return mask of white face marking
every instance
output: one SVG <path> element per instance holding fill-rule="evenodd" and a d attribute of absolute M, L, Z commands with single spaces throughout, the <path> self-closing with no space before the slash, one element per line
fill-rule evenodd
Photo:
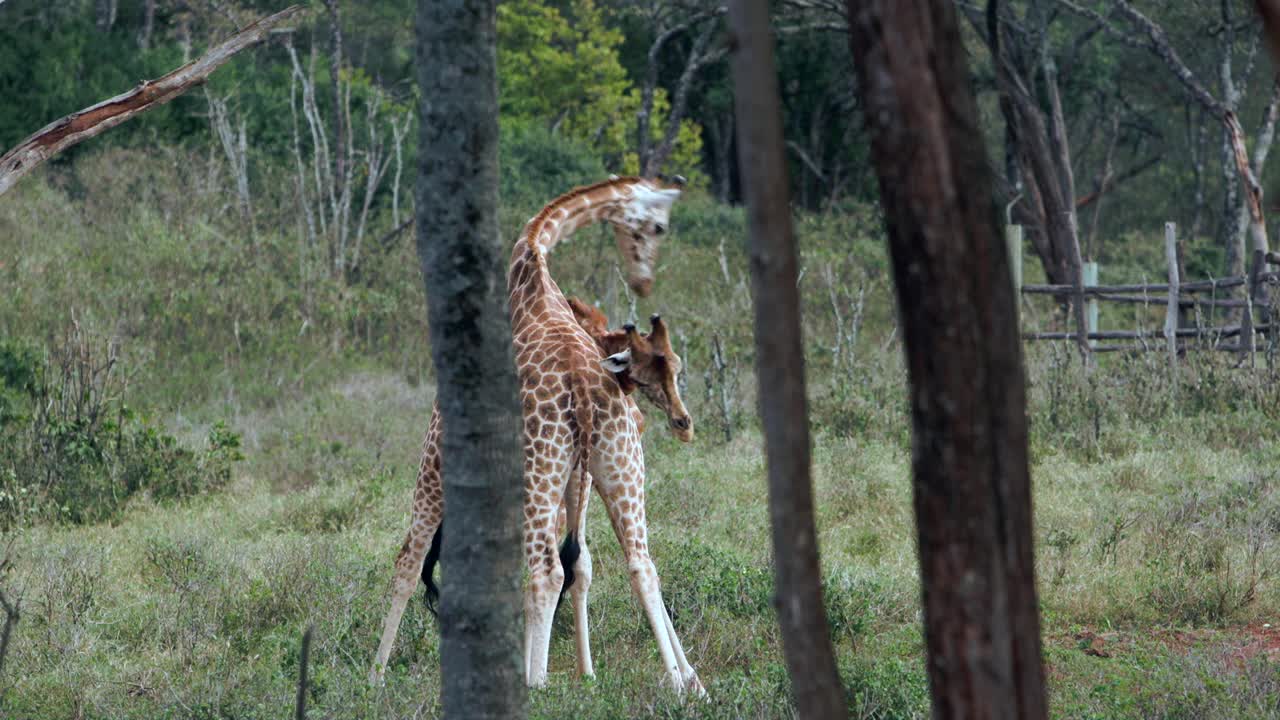
<path fill-rule="evenodd" d="M 607 370 L 614 373 L 621 373 L 629 367 L 631 360 L 631 350 L 629 349 L 609 356 L 601 360 L 601 365 Z"/>

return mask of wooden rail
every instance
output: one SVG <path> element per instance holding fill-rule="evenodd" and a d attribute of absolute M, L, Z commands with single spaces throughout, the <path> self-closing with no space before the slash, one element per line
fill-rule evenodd
<path fill-rule="evenodd" d="M 1175 362 L 1179 351 L 1194 347 L 1245 353 L 1251 361 L 1258 346 L 1257 335 L 1267 336 L 1273 345 L 1278 342 L 1274 330 L 1280 326 L 1267 321 L 1275 306 L 1270 299 L 1269 285 L 1280 284 L 1280 271 L 1268 269 L 1267 265 L 1280 265 L 1280 252 L 1266 251 L 1265 240 L 1253 252 L 1247 275 L 1186 282 L 1179 277 L 1175 223 L 1166 223 L 1164 237 L 1167 282 L 1153 283 L 1098 285 L 1096 263 L 1084 263 L 1081 268 L 1082 283 L 1021 285 L 1021 272 L 1015 272 L 1013 278 L 1017 291 L 1024 295 L 1051 295 L 1089 305 L 1089 312 L 1076 315 L 1075 329 L 1068 331 L 1022 333 L 1024 340 L 1074 341 L 1088 352 L 1144 351 L 1163 348 L 1167 351 L 1171 362 Z M 1097 302 L 1164 306 L 1165 318 L 1161 328 L 1149 330 L 1098 330 Z M 1209 308 L 1210 319 L 1215 308 L 1239 310 L 1239 324 L 1203 327 L 1197 312 L 1197 327 L 1179 327 L 1179 312 L 1188 307 Z M 1008 236 L 1015 267 L 1020 269 L 1022 232 L 1011 227 Z M 1216 297 L 1217 291 L 1245 287 L 1243 297 Z M 1213 345 L 1179 343 L 1179 339 L 1213 339 Z M 1099 340 L 1140 340 L 1139 344 L 1098 344 Z M 1225 338 L 1238 338 L 1231 345 L 1218 342 Z M 1165 343 L 1151 344 L 1145 341 L 1164 339 Z M 1255 317 L 1255 311 L 1262 311 L 1261 317 Z"/>

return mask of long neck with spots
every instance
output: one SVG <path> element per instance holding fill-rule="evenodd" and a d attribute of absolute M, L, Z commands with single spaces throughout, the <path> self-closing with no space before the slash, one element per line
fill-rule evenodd
<path fill-rule="evenodd" d="M 545 256 L 559 244 L 580 228 L 595 222 L 611 220 L 625 212 L 625 206 L 634 196 L 636 185 L 645 181 L 639 178 L 615 178 L 615 179 L 575 189 L 552 201 L 527 223 L 513 250 L 508 276 L 512 315 L 515 320 L 539 297 L 560 297 L 559 289 L 550 275 Z"/>
<path fill-rule="evenodd" d="M 637 183 L 644 182 L 638 178 L 627 178 L 615 179 L 576 189 L 552 201 L 524 227 L 521 240 L 545 255 L 583 226 L 612 219 L 633 196 Z"/>

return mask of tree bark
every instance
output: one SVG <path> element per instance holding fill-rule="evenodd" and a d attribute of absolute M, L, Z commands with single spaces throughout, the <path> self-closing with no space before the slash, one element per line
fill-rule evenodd
<path fill-rule="evenodd" d="M 497 211 L 497 149 L 496 0 L 419 0 L 417 21 L 420 134 L 415 225 L 428 302 L 431 352 L 438 375 L 438 404 L 446 434 L 442 436 L 444 498 L 450 518 L 442 534 L 442 565 L 456 571 L 444 573 L 441 612 L 442 709 L 446 718 L 524 718 L 526 711 L 521 625 L 522 521 L 522 432 Z"/>
<path fill-rule="evenodd" d="M 750 262 L 754 295 L 757 372 L 767 460 L 776 585 L 775 603 L 782 632 L 784 653 L 800 718 L 846 718 L 847 712 L 825 617 L 810 475 L 810 450 L 797 274 L 797 249 L 792 227 L 787 166 L 784 151 L 780 100 L 767 0 L 732 0 L 729 13 L 740 167 L 749 220 Z"/>
<path fill-rule="evenodd" d="M 295 5 L 255 23 L 210 50 L 202 57 L 177 69 L 158 79 L 144 82 L 132 90 L 57 120 L 34 134 L 0 157 L 0 195 L 4 194 L 22 177 L 54 155 L 78 143 L 95 136 L 139 114 L 171 100 L 205 81 L 209 75 L 237 53 L 264 40 L 272 29 L 302 10 L 301 6 Z"/>
<path fill-rule="evenodd" d="M 1007 39 L 1023 35 L 1008 30 L 1004 21 L 994 17 L 983 18 L 975 7 L 967 10 L 970 22 L 984 39 L 991 52 L 1000 99 L 1000 108 L 1006 123 L 1008 137 L 1016 148 L 1017 170 L 1022 180 L 1025 199 L 1022 219 L 1031 221 L 1031 239 L 1047 275 L 1056 284 L 1070 284 L 1082 270 L 1072 259 L 1078 252 L 1079 241 L 1071 217 L 1075 210 L 1074 181 L 1071 173 L 1069 145 L 1059 110 L 1046 113 L 1032 94 L 1035 68 L 1052 69 L 1052 61 L 1039 62 L 1038 58 L 1047 53 L 1044 47 L 1020 48 L 1022 54 L 1037 57 L 1027 68 L 1020 68 Z M 1042 72 L 1052 95 L 1056 95 L 1056 78 L 1053 72 Z"/>
<path fill-rule="evenodd" d="M 1021 346 L 1007 254 L 993 204 L 992 181 L 952 0 L 849 0 L 851 45 L 872 138 L 872 158 L 879 179 L 911 385 L 914 488 L 929 676 L 935 718 L 1044 718 L 1047 714 L 1034 574 L 1031 503 Z"/>

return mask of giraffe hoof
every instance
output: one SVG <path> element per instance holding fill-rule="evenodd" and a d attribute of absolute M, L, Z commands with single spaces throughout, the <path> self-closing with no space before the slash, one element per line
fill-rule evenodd
<path fill-rule="evenodd" d="M 686 690 L 699 699 L 705 699 L 707 696 L 707 691 L 695 673 L 686 679 Z"/>

